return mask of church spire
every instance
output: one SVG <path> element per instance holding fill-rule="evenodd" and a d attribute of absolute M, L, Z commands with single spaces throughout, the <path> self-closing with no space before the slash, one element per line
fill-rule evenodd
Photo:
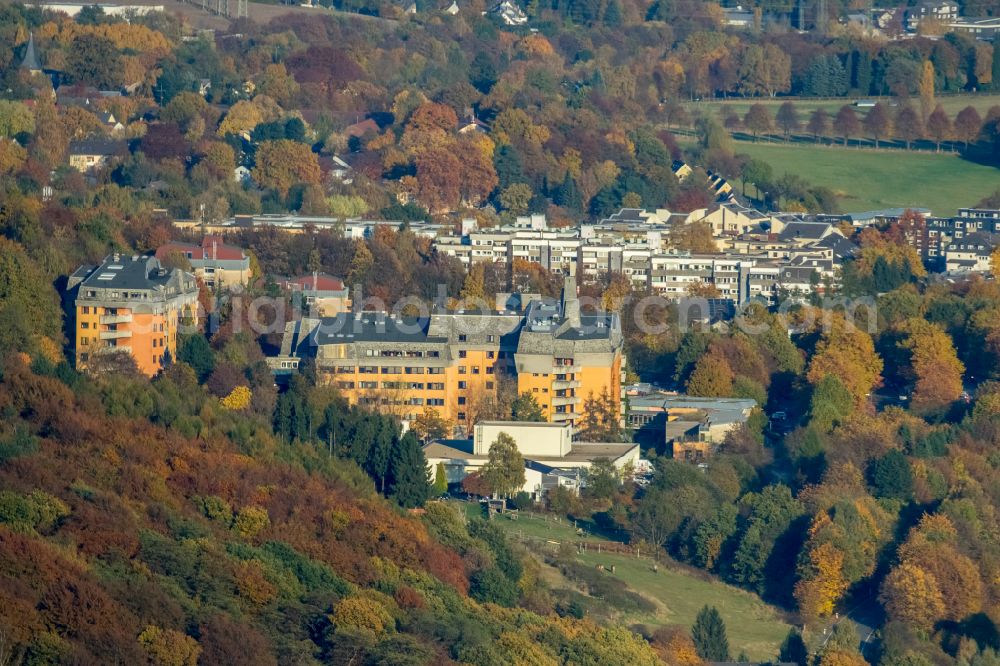
<path fill-rule="evenodd" d="M 27 46 L 21 65 L 22 69 L 26 69 L 32 74 L 38 74 L 43 72 L 38 60 L 34 43 L 33 33 L 30 33 Z"/>

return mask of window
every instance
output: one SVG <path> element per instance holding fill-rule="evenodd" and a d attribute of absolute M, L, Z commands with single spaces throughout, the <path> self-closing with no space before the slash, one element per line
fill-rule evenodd
<path fill-rule="evenodd" d="M 486 369 L 486 374 L 490 375 L 494 374 L 494 367 L 492 366 L 488 366 Z"/>
<path fill-rule="evenodd" d="M 496 341 L 496 336 L 494 335 L 488 335 L 487 338 L 487 342 L 492 343 Z"/>
<path fill-rule="evenodd" d="M 459 342 L 463 342 L 467 341 L 467 335 L 465 334 L 459 334 L 458 338 Z"/>
<path fill-rule="evenodd" d="M 467 389 L 467 382 L 463 381 L 459 381 L 458 384 L 458 389 L 461 390 Z"/>
<path fill-rule="evenodd" d="M 496 357 L 494 351 L 488 351 L 487 354 L 487 358 L 489 359 L 493 359 Z"/>
<path fill-rule="evenodd" d="M 465 412 L 458 412 L 457 417 L 458 421 L 463 421 L 467 418 Z"/>
<path fill-rule="evenodd" d="M 82 338 L 81 340 L 81 344 L 85 346 L 88 345 L 89 341 L 89 339 L 87 338 Z"/>
<path fill-rule="evenodd" d="M 83 306 L 82 309 L 82 313 L 85 314 L 89 314 L 90 312 L 90 306 Z"/>
<path fill-rule="evenodd" d="M 473 366 L 472 369 L 472 374 L 476 375 L 480 374 L 480 368 L 477 366 Z"/>
<path fill-rule="evenodd" d="M 426 369 L 426 373 L 435 375 L 444 374 L 444 368 L 439 368 L 431 367 Z"/>
<path fill-rule="evenodd" d="M 486 383 L 486 389 L 489 390 L 493 390 L 494 388 L 494 382 L 489 381 L 487 382 Z"/>
<path fill-rule="evenodd" d="M 427 390 L 433 390 L 437 391 L 444 390 L 444 383 L 427 383 Z"/>
<path fill-rule="evenodd" d="M 89 326 L 89 322 L 81 322 L 81 329 L 89 329 L 90 325 Z"/>
<path fill-rule="evenodd" d="M 429 406 L 444 406 L 444 400 L 440 398 L 431 398 L 426 401 Z"/>
<path fill-rule="evenodd" d="M 459 350 L 459 358 L 463 359 L 467 357 L 467 351 L 465 350 Z"/>
<path fill-rule="evenodd" d="M 465 366 L 459 366 L 458 369 L 458 374 L 463 374 L 461 375 L 467 374 L 467 367 Z"/>
<path fill-rule="evenodd" d="M 465 405 L 466 403 L 466 399 L 464 396 L 460 396 L 459 398 L 458 396 L 458 405 Z"/>
<path fill-rule="evenodd" d="M 354 382 L 348 381 L 341 381 L 337 382 L 337 386 L 342 389 L 354 389 L 355 387 Z"/>
<path fill-rule="evenodd" d="M 359 383 L 360 388 L 365 389 L 377 389 L 378 385 L 378 382 L 370 381 L 363 381 Z"/>

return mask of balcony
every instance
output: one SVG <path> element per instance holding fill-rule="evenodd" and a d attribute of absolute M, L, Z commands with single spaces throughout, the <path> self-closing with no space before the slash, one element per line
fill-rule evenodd
<path fill-rule="evenodd" d="M 104 315 L 100 316 L 99 320 L 101 324 L 110 325 L 124 323 L 131 323 L 134 317 L 130 314 L 120 314 L 118 315 Z"/>
<path fill-rule="evenodd" d="M 572 412 L 561 413 L 553 412 L 550 417 L 553 422 L 559 422 L 574 421 L 578 415 Z"/>
<path fill-rule="evenodd" d="M 132 336 L 132 332 L 128 330 L 111 330 L 107 331 L 102 331 L 98 334 L 101 340 L 115 340 L 125 338 L 129 338 Z"/>
<path fill-rule="evenodd" d="M 557 390 L 568 389 L 576 389 L 580 387 L 580 381 L 576 380 L 554 380 L 552 385 L 553 389 Z"/>
<path fill-rule="evenodd" d="M 552 374 L 563 375 L 569 375 L 578 373 L 582 369 L 577 365 L 571 365 L 553 364 L 552 369 Z"/>
<path fill-rule="evenodd" d="M 552 396 L 551 401 L 553 406 L 559 406 L 574 405 L 579 403 L 579 398 L 576 396 Z"/>

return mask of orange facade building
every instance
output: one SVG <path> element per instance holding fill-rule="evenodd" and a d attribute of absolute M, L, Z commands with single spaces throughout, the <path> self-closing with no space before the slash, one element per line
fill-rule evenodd
<path fill-rule="evenodd" d="M 518 394 L 529 393 L 536 399 L 549 421 L 576 424 L 584 414 L 585 399 L 606 394 L 620 407 L 623 345 L 619 318 L 614 314 L 581 315 L 571 278 L 561 301 L 532 301 L 524 315 L 510 312 L 441 312 L 422 320 L 404 320 L 382 313 L 343 313 L 335 317 L 305 319 L 287 324 L 281 354 L 268 360 L 277 375 L 293 373 L 304 358 L 313 360 L 320 379 L 337 387 L 352 404 L 362 404 L 409 421 L 430 407 L 449 421 L 468 430 L 482 417 L 484 404 L 511 383 Z"/>
<path fill-rule="evenodd" d="M 178 330 L 182 322 L 197 323 L 197 307 L 198 287 L 194 276 L 177 269 L 165 269 L 155 257 L 111 255 L 99 266 L 83 266 L 69 277 L 68 288 L 75 293 L 75 350 L 77 369 L 86 369 L 100 354 L 127 353 L 131 355 L 140 371 L 149 376 L 155 375 L 163 368 L 165 360 L 175 356 Z"/>

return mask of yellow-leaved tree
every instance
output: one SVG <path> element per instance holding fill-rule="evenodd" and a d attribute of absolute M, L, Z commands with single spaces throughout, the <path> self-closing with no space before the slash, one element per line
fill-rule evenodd
<path fill-rule="evenodd" d="M 901 328 L 908 336 L 900 342 L 900 347 L 911 352 L 910 370 L 915 384 L 911 405 L 920 412 L 942 408 L 958 399 L 963 389 L 962 376 L 966 368 L 958 358 L 952 338 L 940 327 L 921 318 L 914 318 L 904 323 Z"/>
<path fill-rule="evenodd" d="M 814 387 L 828 375 L 834 375 L 848 390 L 858 403 L 863 402 L 866 396 L 881 382 L 882 360 L 876 352 L 870 335 L 845 319 L 842 315 L 836 314 L 830 319 L 828 328 L 821 335 L 807 373 L 807 378 Z"/>
<path fill-rule="evenodd" d="M 942 595 L 934 576 L 917 565 L 908 562 L 904 562 L 891 571 L 882 584 L 880 599 L 885 607 L 890 619 L 902 622 L 919 629 L 930 630 L 936 621 L 944 615 L 945 607 Z"/>

